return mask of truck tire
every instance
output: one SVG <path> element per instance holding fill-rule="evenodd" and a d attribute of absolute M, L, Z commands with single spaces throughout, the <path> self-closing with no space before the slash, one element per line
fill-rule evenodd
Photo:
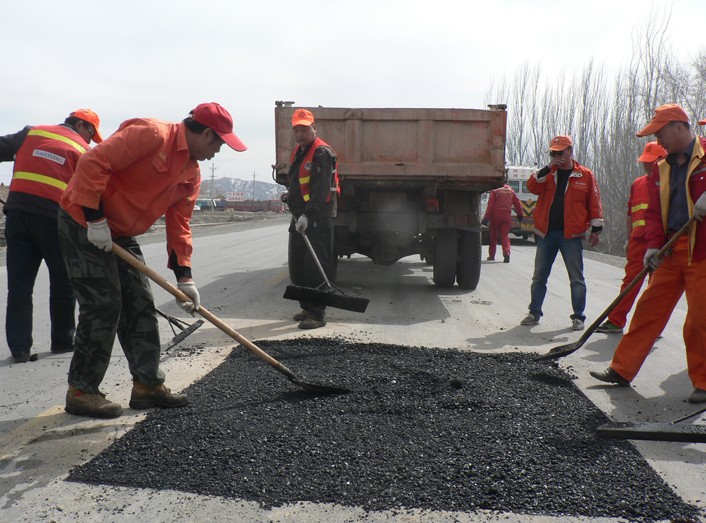
<path fill-rule="evenodd" d="M 435 252 L 433 266 L 433 280 L 436 286 L 440 288 L 449 288 L 453 287 L 456 277 L 458 246 L 457 229 L 439 229 L 436 236 L 435 247 Z"/>
<path fill-rule="evenodd" d="M 475 290 L 479 282 L 481 269 L 482 250 L 481 243 L 481 232 L 461 230 L 458 236 L 458 264 L 456 272 L 456 277 L 458 285 L 461 289 Z"/>

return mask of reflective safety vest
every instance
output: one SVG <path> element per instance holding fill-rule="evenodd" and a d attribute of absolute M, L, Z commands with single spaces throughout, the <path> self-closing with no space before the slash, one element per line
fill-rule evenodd
<path fill-rule="evenodd" d="M 305 203 L 310 201 L 309 185 L 311 173 L 313 166 L 312 160 L 316 149 L 321 146 L 329 148 L 333 153 L 333 149 L 325 142 L 317 136 L 305 156 L 302 160 L 299 170 L 298 177 L 302 197 Z M 327 195 L 326 202 L 331 202 L 331 192 L 335 192 L 340 196 L 340 190 L 339 179 L 337 169 L 337 163 L 334 163 L 331 184 L 331 189 Z M 293 163 L 297 149 L 295 149 L 290 158 L 290 164 Z"/>
<path fill-rule="evenodd" d="M 630 238 L 644 238 L 646 221 L 645 220 L 649 200 L 648 185 L 648 178 L 646 175 L 638 178 L 634 181 L 631 187 L 629 200 L 628 204 L 629 214 L 631 221 L 631 227 Z"/>
<path fill-rule="evenodd" d="M 70 179 L 73 175 L 79 158 L 90 147 L 77 132 L 66 126 L 56 125 L 32 127 L 16 154 L 10 191 L 26 193 L 51 200 L 58 203 Z"/>

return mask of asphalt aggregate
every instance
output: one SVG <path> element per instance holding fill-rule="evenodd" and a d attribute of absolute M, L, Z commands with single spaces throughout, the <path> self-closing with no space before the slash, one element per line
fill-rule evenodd
<path fill-rule="evenodd" d="M 302 338 L 294 340 L 258 342 L 259 346 L 292 370 L 302 381 L 350 389 L 346 394 L 315 394 L 297 385 L 242 347 L 235 347 L 224 363 L 186 390 L 191 402 L 187 408 L 151 411 L 145 420 L 91 461 L 72 470 L 68 480 L 99 484 L 173 490 L 257 501 L 264 509 L 305 501 L 360 507 L 368 511 L 413 509 L 470 512 L 483 510 L 550 516 L 613 517 L 635 522 L 698 521 L 698 509 L 682 501 L 627 441 L 599 439 L 594 430 L 608 419 L 574 386 L 572 377 L 553 362 L 536 362 L 533 355 L 521 353 L 483 354 L 457 350 L 356 343 L 341 339 Z"/>

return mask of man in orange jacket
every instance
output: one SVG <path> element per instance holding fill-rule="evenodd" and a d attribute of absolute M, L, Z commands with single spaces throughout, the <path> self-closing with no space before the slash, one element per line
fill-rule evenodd
<path fill-rule="evenodd" d="M 696 138 L 690 128 L 688 116 L 678 104 L 668 104 L 656 108 L 653 119 L 636 135 L 641 137 L 653 134 L 668 154 L 655 165 L 648 181 L 649 198 L 645 232 L 648 247 L 642 263 L 654 271 L 647 288 L 638 300 L 629 330 L 623 337 L 617 347 L 610 366 L 602 372 L 591 371 L 590 375 L 601 381 L 627 387 L 634 379 L 682 295 L 686 293 L 688 308 L 683 330 L 689 376 L 694 390 L 687 400 L 692 403 L 706 403 L 706 225 L 702 222 L 706 214 L 706 138 Z M 698 220 L 690 226 L 689 233 L 678 239 L 667 256 L 656 258 L 656 252 L 692 217 Z"/>
<path fill-rule="evenodd" d="M 561 252 L 569 277 L 573 312 L 570 316 L 573 330 L 584 330 L 586 289 L 583 273 L 583 239 L 590 228 L 589 243 L 594 248 L 599 242 L 599 236 L 603 226 L 602 207 L 597 183 L 592 171 L 575 161 L 572 156 L 573 142 L 570 136 L 561 135 L 553 138 L 549 145 L 550 163 L 530 176 L 528 183 L 529 192 L 539 195 L 534 212 L 536 243 L 535 267 L 531 288 L 531 299 L 528 315 L 521 321 L 521 325 L 537 325 L 542 314 L 542 306 L 547 290 L 547 282 L 557 254 Z"/>
<path fill-rule="evenodd" d="M 523 220 L 523 215 L 521 203 L 515 192 L 509 185 L 505 184 L 504 186 L 493 190 L 489 195 L 488 204 L 482 220 L 482 224 L 489 227 L 489 250 L 488 261 L 493 261 L 495 257 L 498 239 L 500 239 L 504 259 L 504 263 L 509 263 L 511 251 L 509 235 L 512 221 L 511 214 L 514 206 L 519 222 Z"/>
<path fill-rule="evenodd" d="M 79 109 L 71 113 L 61 125 L 28 126 L 16 133 L 0 137 L 0 161 L 14 161 L 13 177 L 4 210 L 6 216 L 5 231 L 7 254 L 8 291 L 6 321 L 6 339 L 14 362 L 18 363 L 37 360 L 37 354 L 32 352 L 33 288 L 42 260 L 49 271 L 50 289 L 51 353 L 73 352 L 75 328 L 75 301 L 61 253 L 57 231 L 57 213 L 61 196 L 76 167 L 78 160 L 89 147 L 91 140 L 98 143 L 102 140 L 99 131 L 99 117 L 91 109 Z"/>
<path fill-rule="evenodd" d="M 645 216 L 648 204 L 648 177 L 656 161 L 668 154 L 656 141 L 646 143 L 642 155 L 636 159 L 642 164 L 645 175 L 638 177 L 631 186 L 628 207 L 626 227 L 628 239 L 625 246 L 626 258 L 625 275 L 620 290 L 620 294 L 636 278 L 643 268 L 643 261 L 647 246 L 645 235 Z M 626 322 L 627 315 L 631 309 L 643 282 L 641 280 L 620 302 L 611 312 L 605 322 L 596 328 L 596 332 L 622 334 Z"/>
<path fill-rule="evenodd" d="M 111 253 L 113 241 L 142 260 L 142 254 L 135 237 L 145 232 L 163 214 L 166 219 L 168 265 L 175 273 L 178 288 L 192 299 L 188 302 L 176 302 L 190 314 L 199 308 L 200 296 L 191 274 L 192 241 L 189 223 L 201 182 L 198 161 L 210 160 L 225 143 L 238 152 L 247 148 L 233 132 L 233 122 L 229 113 L 217 103 L 199 104 L 181 123 L 169 123 L 151 119 L 134 119 L 124 122 L 114 134 L 82 157 L 61 201 L 59 217 L 59 235 L 74 292 L 79 304 L 79 319 L 76 337 L 76 346 L 69 371 L 65 410 L 71 414 L 104 418 L 119 417 L 123 411 L 121 405 L 108 401 L 99 388 L 108 367 L 116 332 L 126 357 L 133 380 L 130 407 L 137 409 L 156 407 L 179 407 L 188 404 L 187 396 L 173 393 L 164 385 L 165 375 L 159 368 L 160 340 L 153 298 L 147 277 Z"/>

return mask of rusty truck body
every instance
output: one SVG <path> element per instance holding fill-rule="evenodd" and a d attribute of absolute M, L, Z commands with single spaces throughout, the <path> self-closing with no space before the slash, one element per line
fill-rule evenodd
<path fill-rule="evenodd" d="M 437 287 L 448 288 L 457 283 L 463 289 L 475 289 L 479 281 L 481 265 L 480 196 L 483 192 L 502 185 L 506 177 L 504 160 L 506 121 L 505 106 L 491 106 L 489 110 L 412 108 L 351 108 L 299 107 L 290 102 L 277 102 L 275 108 L 276 162 L 273 166 L 273 179 L 286 186 L 291 153 L 295 146 L 291 129 L 291 116 L 295 109 L 304 108 L 313 112 L 318 135 L 336 150 L 341 191 L 334 220 L 334 248 L 337 258 L 359 253 L 379 264 L 392 264 L 404 257 L 418 255 L 433 267 L 433 281 Z"/>

